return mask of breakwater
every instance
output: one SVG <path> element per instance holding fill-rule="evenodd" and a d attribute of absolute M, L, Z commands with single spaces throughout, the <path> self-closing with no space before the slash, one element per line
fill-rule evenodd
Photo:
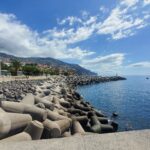
<path fill-rule="evenodd" d="M 0 84 L 0 137 L 1 141 L 0 142 L 17 141 L 33 140 L 55 138 L 65 137 L 77 135 L 81 135 L 93 133 L 104 133 L 113 132 L 117 131 L 118 127 L 117 123 L 112 121 L 99 110 L 95 109 L 90 103 L 85 101 L 72 85 L 74 84 L 74 86 L 83 83 L 84 78 L 74 77 L 56 76 L 52 76 L 47 79 L 43 80 L 12 81 L 6 82 Z M 89 83 L 100 82 L 100 79 L 92 77 L 88 77 L 84 83 L 88 84 Z M 115 81 L 120 79 L 112 77 L 106 79 L 108 81 Z"/>
<path fill-rule="evenodd" d="M 106 82 L 115 81 L 122 80 L 126 80 L 126 78 L 119 76 L 101 77 L 103 76 L 70 76 L 67 80 L 70 85 L 74 85 L 75 86 L 80 85 L 84 85 L 93 84 Z"/>

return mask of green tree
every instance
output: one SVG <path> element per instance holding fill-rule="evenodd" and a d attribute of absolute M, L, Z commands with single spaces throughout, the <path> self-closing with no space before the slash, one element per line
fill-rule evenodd
<path fill-rule="evenodd" d="M 34 76 L 40 75 L 41 73 L 40 67 L 39 69 L 38 66 L 35 64 L 26 64 L 26 65 L 22 67 L 22 71 L 24 75 L 29 76 L 29 75 Z"/>
<path fill-rule="evenodd" d="M 20 61 L 16 60 L 17 59 L 12 59 L 11 62 L 10 71 L 12 75 L 16 76 L 18 71 L 21 67 L 21 65 Z"/>
<path fill-rule="evenodd" d="M 4 70 L 9 70 L 9 66 L 6 64 L 2 62 L 1 63 L 1 69 Z"/>

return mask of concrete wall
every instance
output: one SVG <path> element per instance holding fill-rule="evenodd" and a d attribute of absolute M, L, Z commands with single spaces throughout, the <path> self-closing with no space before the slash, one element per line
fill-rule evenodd
<path fill-rule="evenodd" d="M 0 143 L 0 150 L 150 150 L 150 130 L 143 130 L 139 131 L 121 132 L 116 133 L 102 134 L 101 135 L 97 134 L 91 134 L 83 136 L 75 135 L 77 136 L 72 137 L 57 139 L 42 140 L 36 141 L 23 142 L 13 143 Z"/>

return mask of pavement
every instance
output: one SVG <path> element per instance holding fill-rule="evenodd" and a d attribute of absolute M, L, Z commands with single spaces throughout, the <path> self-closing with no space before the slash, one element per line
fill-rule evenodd
<path fill-rule="evenodd" d="M 4 143 L 0 142 L 0 150 L 150 150 L 150 129 L 146 129 L 148 130 L 143 130 L 124 132 L 120 132 L 105 134 L 94 134 L 82 136 L 77 135 L 75 136 L 65 138 L 42 140 L 37 141 L 19 142 L 14 142 Z"/>
<path fill-rule="evenodd" d="M 46 76 L 31 76 L 27 79 L 26 76 L 0 76 L 0 82 L 14 81 L 16 80 L 35 80 L 46 79 Z"/>

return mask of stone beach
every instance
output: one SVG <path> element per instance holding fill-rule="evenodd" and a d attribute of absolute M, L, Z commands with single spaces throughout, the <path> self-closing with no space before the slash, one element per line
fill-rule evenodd
<path fill-rule="evenodd" d="M 64 76 L 51 76 L 46 79 L 30 80 L 20 80 L 4 82 L 0 83 L 0 136 L 1 142 L 16 141 L 23 141 L 44 139 L 59 138 L 72 136 L 79 135 L 83 135 L 97 133 L 105 133 L 116 132 L 118 128 L 118 124 L 116 122 L 112 121 L 99 110 L 95 109 L 89 102 L 86 102 L 80 94 L 76 92 L 76 86 L 81 85 L 97 83 L 113 81 L 126 79 L 121 77 L 116 76 L 112 77 L 101 77 L 91 76 L 93 77 L 85 76 L 72 76 L 68 77 Z"/>

